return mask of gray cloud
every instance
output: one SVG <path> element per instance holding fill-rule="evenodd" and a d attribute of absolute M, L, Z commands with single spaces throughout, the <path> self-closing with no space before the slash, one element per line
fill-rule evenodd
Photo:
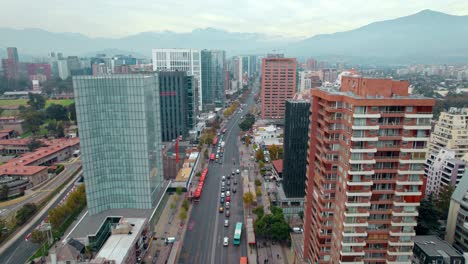
<path fill-rule="evenodd" d="M 383 1 L 355 0 L 338 1 L 330 0 L 197 0 L 173 0 L 169 1 L 155 0 L 81 0 L 77 1 L 47 0 L 36 1 L 26 0 L 0 0 L 2 8 L 0 12 L 0 23 L 1 27 L 26 28 L 40 28 L 56 32 L 77 32 L 94 37 L 117 37 L 134 34 L 145 31 L 161 31 L 168 30 L 180 32 L 186 32 L 196 28 L 212 27 L 241 32 L 255 32 L 292 37 L 306 37 L 314 35 L 349 30 L 377 21 L 391 19 L 412 14 L 425 9 L 430 9 L 456 15 L 468 15 L 468 0 L 435 0 L 431 1 L 421 0 L 387 0 Z"/>

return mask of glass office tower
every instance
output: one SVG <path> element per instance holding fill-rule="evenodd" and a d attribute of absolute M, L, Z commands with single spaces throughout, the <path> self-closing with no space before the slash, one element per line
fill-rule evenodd
<path fill-rule="evenodd" d="M 224 107 L 225 99 L 225 65 L 226 67 L 225 58 L 225 51 L 217 50 L 201 50 L 201 66 L 203 78 L 202 80 L 203 98 L 203 110 L 212 110 L 216 107 Z"/>
<path fill-rule="evenodd" d="M 77 114 L 87 199 L 89 213 L 94 214 L 111 209 L 152 209 L 155 205 L 155 200 L 161 188 L 163 179 L 162 171 L 160 116 L 160 102 L 158 80 L 157 74 L 151 75 L 133 74 L 129 75 L 77 76 L 73 78 Z"/>

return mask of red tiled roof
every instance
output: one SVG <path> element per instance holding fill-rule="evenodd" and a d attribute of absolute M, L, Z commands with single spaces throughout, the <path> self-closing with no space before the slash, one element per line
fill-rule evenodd
<path fill-rule="evenodd" d="M 273 160 L 272 163 L 275 169 L 278 173 L 282 173 L 283 169 L 283 160 Z"/>
<path fill-rule="evenodd" d="M 53 154 L 62 150 L 69 147 L 79 144 L 79 138 L 72 138 L 70 139 L 60 139 L 48 141 L 50 146 L 38 148 L 36 151 L 22 155 L 23 156 L 13 159 L 9 160 L 7 163 L 0 166 L 0 176 L 7 175 L 15 175 L 30 176 L 38 173 L 49 168 L 46 166 L 27 166 L 32 163 L 38 160 Z M 9 140 L 0 140 L 0 146 L 2 141 L 11 141 Z M 11 140 L 17 142 L 20 140 Z M 26 139 L 28 142 L 30 141 Z"/>
<path fill-rule="evenodd" d="M 30 139 L 3 139 L 5 140 L 0 140 L 0 145 L 22 145 L 26 146 L 29 143 Z"/>
<path fill-rule="evenodd" d="M 20 166 L 22 165 L 17 166 L 13 164 L 9 163 L 5 164 L 0 166 L 0 176 L 7 175 L 13 175 L 30 176 L 38 173 L 44 170 L 48 170 L 48 167 L 42 166 Z"/>

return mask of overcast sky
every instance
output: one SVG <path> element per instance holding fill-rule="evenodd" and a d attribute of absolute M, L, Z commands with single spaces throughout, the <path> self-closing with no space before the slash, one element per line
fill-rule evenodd
<path fill-rule="evenodd" d="M 318 34 L 350 30 L 377 21 L 391 19 L 412 14 L 425 9 L 430 9 L 455 15 L 468 15 L 468 0 L 308 0 L 144 0 L 0 0 L 0 27 L 25 28 L 39 28 L 55 32 L 77 32 L 93 37 L 120 37 L 146 31 L 166 31 L 187 32 L 193 29 L 210 27 L 239 32 L 255 32 L 288 37 L 308 37 Z"/>

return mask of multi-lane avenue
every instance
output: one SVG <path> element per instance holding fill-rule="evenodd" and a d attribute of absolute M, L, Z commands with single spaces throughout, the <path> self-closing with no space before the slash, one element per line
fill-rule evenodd
<path fill-rule="evenodd" d="M 231 199 L 230 216 L 226 218 L 225 213 L 219 213 L 221 189 L 222 180 L 222 176 L 230 175 L 232 171 L 239 169 L 239 159 L 238 140 L 240 129 L 238 125 L 241 120 L 241 116 L 245 115 L 253 104 L 253 97 L 254 91 L 248 98 L 242 112 L 237 111 L 225 125 L 227 132 L 222 136 L 225 143 L 225 149 L 221 164 L 212 162 L 208 166 L 209 172 L 203 190 L 202 196 L 200 201 L 194 204 L 189 221 L 189 228 L 186 233 L 179 259 L 179 263 L 190 264 L 239 263 L 240 256 L 246 256 L 247 254 L 245 223 L 243 211 L 242 190 L 242 181 L 238 173 L 234 177 L 238 182 L 237 186 L 233 184 L 233 179 L 231 178 L 231 189 L 235 187 L 238 192 L 231 194 Z M 242 222 L 244 226 L 242 232 L 241 243 L 238 247 L 232 244 L 236 222 Z M 223 237 L 229 237 L 229 246 L 223 246 Z M 225 228 L 224 223 L 225 219 L 229 219 L 229 226 Z"/>

